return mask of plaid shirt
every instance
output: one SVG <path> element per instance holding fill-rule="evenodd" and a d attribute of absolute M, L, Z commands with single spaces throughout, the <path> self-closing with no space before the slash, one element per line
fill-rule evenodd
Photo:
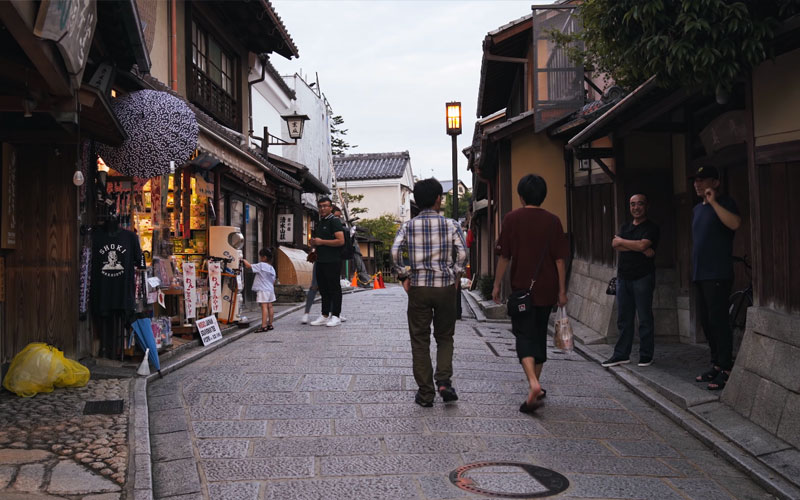
<path fill-rule="evenodd" d="M 439 287 L 449 286 L 455 283 L 457 274 L 462 273 L 466 265 L 468 256 L 464 239 L 460 226 L 455 220 L 446 218 L 431 209 L 425 209 L 417 216 L 403 224 L 398 231 L 391 250 L 395 273 L 401 275 L 409 274 L 412 286 Z M 408 252 L 409 262 L 405 266 L 402 252 L 406 248 Z M 410 271 L 405 270 L 410 266 Z"/>

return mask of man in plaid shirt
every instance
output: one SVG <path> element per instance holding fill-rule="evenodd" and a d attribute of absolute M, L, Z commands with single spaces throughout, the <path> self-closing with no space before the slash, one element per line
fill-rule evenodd
<path fill-rule="evenodd" d="M 466 265 L 468 256 L 462 231 L 457 222 L 439 215 L 443 191 L 441 184 L 434 177 L 414 183 L 414 200 L 422 210 L 417 216 L 402 225 L 398 231 L 391 250 L 396 273 L 408 295 L 407 315 L 412 349 L 414 378 L 419 388 L 414 401 L 422 407 L 431 407 L 437 390 L 445 402 L 456 401 L 458 397 L 451 383 L 452 371 L 453 341 L 456 318 L 457 289 L 456 284 Z M 433 322 L 433 334 L 437 344 L 437 356 L 436 371 L 434 375 L 430 355 L 430 323 Z M 404 265 L 403 250 L 408 252 L 408 263 Z"/>

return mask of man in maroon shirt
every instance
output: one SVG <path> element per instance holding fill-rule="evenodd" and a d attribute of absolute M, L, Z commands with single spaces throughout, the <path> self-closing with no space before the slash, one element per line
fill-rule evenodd
<path fill-rule="evenodd" d="M 532 289 L 532 311 L 512 317 L 512 331 L 516 339 L 516 352 L 529 383 L 529 395 L 520 408 L 521 412 L 529 413 L 535 410 L 546 393 L 539 382 L 544 362 L 547 358 L 546 342 L 549 316 L 555 304 L 562 306 L 567 303 L 566 290 L 566 260 L 569 251 L 568 244 L 561 222 L 558 217 L 540 207 L 547 194 L 546 182 L 538 175 L 528 174 L 519 181 L 517 189 L 523 207 L 506 214 L 502 222 L 501 232 L 495 249 L 499 257 L 494 281 L 493 300 L 500 304 L 500 284 L 510 261 L 511 264 L 511 286 L 514 291 Z"/>

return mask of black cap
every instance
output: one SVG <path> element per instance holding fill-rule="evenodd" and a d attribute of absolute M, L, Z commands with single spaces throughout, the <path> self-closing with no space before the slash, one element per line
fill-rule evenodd
<path fill-rule="evenodd" d="M 706 179 L 710 178 L 719 180 L 720 176 L 719 171 L 716 167 L 712 166 L 700 166 L 694 174 L 688 177 L 692 179 L 697 178 L 702 179 Z"/>

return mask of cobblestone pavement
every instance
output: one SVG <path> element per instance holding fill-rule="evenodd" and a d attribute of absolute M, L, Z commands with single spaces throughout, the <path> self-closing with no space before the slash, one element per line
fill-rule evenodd
<path fill-rule="evenodd" d="M 415 385 L 411 372 L 411 356 L 405 317 L 406 297 L 400 286 L 345 296 L 343 313 L 349 320 L 338 328 L 301 326 L 299 312 L 279 320 L 273 333 L 250 334 L 149 385 L 148 394 L 155 498 L 274 499 L 454 499 L 487 498 L 456 487 L 448 476 L 461 472 L 463 486 L 501 493 L 540 493 L 553 486 L 553 476 L 533 476 L 527 470 L 511 464 L 490 465 L 492 461 L 530 464 L 562 474 L 570 486 L 558 495 L 565 498 L 713 499 L 763 499 L 771 496 L 687 433 L 616 381 L 606 370 L 576 354 L 551 351 L 542 382 L 548 393 L 545 406 L 531 417 L 517 411 L 527 392 L 508 324 L 464 320 L 457 323 L 454 383 L 461 400 L 445 406 L 438 398 L 433 408 L 426 409 L 413 404 Z M 485 462 L 487 466 L 469 469 L 466 465 Z"/>
<path fill-rule="evenodd" d="M 85 401 L 116 400 L 128 400 L 129 380 L 109 379 L 105 380 L 90 380 L 86 387 L 78 388 L 61 388 L 29 398 L 20 398 L 8 392 L 0 392 L 0 498 L 9 500 L 19 498 L 55 498 L 112 500 L 121 498 L 128 462 L 128 416 L 126 411 L 119 415 L 83 415 Z"/>

